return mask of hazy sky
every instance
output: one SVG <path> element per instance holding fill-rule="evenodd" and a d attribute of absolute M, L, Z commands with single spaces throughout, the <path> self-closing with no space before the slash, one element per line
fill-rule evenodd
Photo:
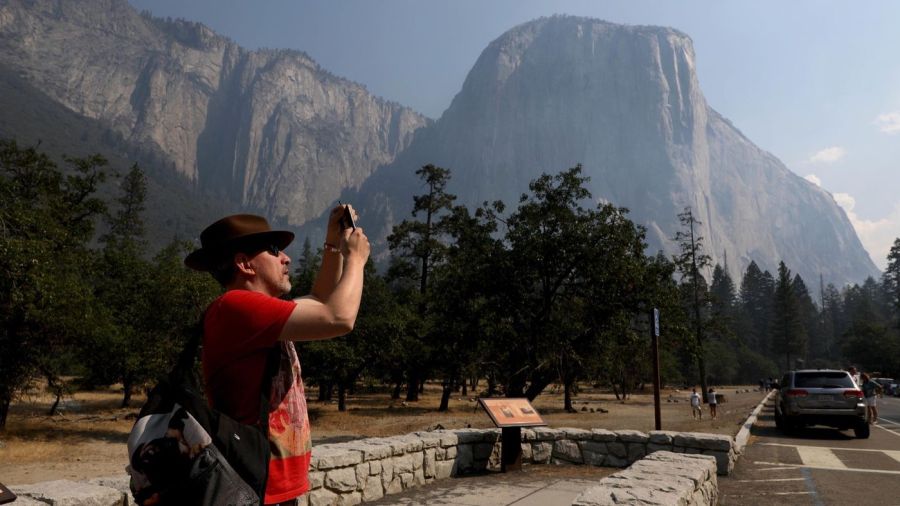
<path fill-rule="evenodd" d="M 894 238 L 900 237 L 900 2 L 885 0 L 854 2 L 831 0 L 694 0 L 447 0 L 439 1 L 414 0 L 129 0 L 135 7 L 160 15 L 199 21 L 248 48 L 291 48 L 304 51 L 330 72 L 365 85 L 372 93 L 411 107 L 436 119 L 449 105 L 478 56 L 489 43 L 514 26 L 541 16 L 568 14 L 593 17 L 619 23 L 671 26 L 688 34 L 694 41 L 699 81 L 708 102 L 760 147 L 773 153 L 794 172 L 824 187 L 844 207 L 869 253 L 881 269 Z"/>

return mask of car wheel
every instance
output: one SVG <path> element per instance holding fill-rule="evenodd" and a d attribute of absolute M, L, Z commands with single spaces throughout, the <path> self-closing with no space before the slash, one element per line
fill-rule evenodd
<path fill-rule="evenodd" d="M 866 422 L 859 422 L 854 429 L 855 437 L 863 439 L 868 439 L 870 435 L 870 425 Z"/>

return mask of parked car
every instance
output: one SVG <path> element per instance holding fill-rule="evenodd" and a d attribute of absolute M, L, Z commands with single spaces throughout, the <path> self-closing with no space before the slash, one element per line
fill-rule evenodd
<path fill-rule="evenodd" d="M 822 425 L 844 430 L 853 429 L 857 438 L 869 438 L 870 428 L 866 420 L 866 410 L 863 400 L 863 393 L 857 386 L 848 372 L 840 370 L 815 370 L 807 369 L 787 372 L 782 379 L 775 401 L 775 422 L 777 427 L 785 432 L 789 432 L 813 425 Z"/>
<path fill-rule="evenodd" d="M 895 380 L 892 378 L 884 378 L 878 377 L 880 378 L 873 378 L 873 380 L 881 386 L 885 395 L 895 395 L 893 387 L 895 384 Z"/>

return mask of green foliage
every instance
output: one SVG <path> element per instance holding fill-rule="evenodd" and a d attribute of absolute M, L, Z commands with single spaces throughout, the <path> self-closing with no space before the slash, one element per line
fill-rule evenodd
<path fill-rule="evenodd" d="M 50 159 L 33 148 L 21 148 L 13 141 L 0 141 L 0 322 L 0 430 L 4 428 L 9 405 L 18 392 L 37 374 L 56 381 L 65 370 L 73 367 L 67 348 L 80 341 L 98 318 L 90 287 L 91 272 L 87 245 L 94 233 L 94 220 L 104 209 L 104 204 L 93 193 L 103 180 L 105 160 L 98 156 L 67 160 L 72 167 L 71 175 L 65 176 Z"/>

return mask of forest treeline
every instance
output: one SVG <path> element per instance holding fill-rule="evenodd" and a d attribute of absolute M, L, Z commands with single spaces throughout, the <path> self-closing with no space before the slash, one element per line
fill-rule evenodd
<path fill-rule="evenodd" d="M 679 215 L 678 255 L 646 254 L 645 229 L 629 220 L 627 209 L 593 202 L 580 166 L 536 178 L 514 206 L 488 201 L 474 211 L 459 205 L 447 190 L 451 170 L 427 164 L 416 172 L 422 183 L 422 194 L 413 196 L 413 214 L 394 227 L 389 239 L 390 258 L 382 269 L 367 264 L 362 307 L 353 333 L 337 339 L 297 344 L 306 383 L 317 388 L 318 400 L 337 398 L 341 411 L 354 388 L 380 388 L 392 397 L 416 401 L 426 380 L 440 382 L 444 389 L 438 410 L 446 410 L 452 393 L 536 398 L 551 384 L 562 386 L 567 410 L 580 383 L 604 386 L 625 398 L 651 379 L 649 312 L 660 309 L 662 382 L 675 385 L 754 383 L 793 367 L 844 367 L 851 365 L 885 374 L 900 373 L 900 238 L 894 243 L 882 278 L 839 288 L 816 279 L 814 289 L 782 262 L 774 275 L 751 263 L 735 283 L 724 266 L 712 265 L 690 207 Z M 177 237 L 150 258 L 142 220 L 147 182 L 136 164 L 118 178 L 119 193 L 107 203 L 97 191 L 114 173 L 100 155 L 67 159 L 64 170 L 34 147 L 19 147 L 14 141 L 0 141 L 0 431 L 4 427 L 11 403 L 38 379 L 43 380 L 58 401 L 74 389 L 123 384 L 122 406 L 128 406 L 132 393 L 148 386 L 169 368 L 207 306 L 221 291 L 210 276 L 184 268 L 182 261 L 194 244 Z M 294 263 L 292 297 L 308 293 L 322 254 L 307 239 Z"/>

